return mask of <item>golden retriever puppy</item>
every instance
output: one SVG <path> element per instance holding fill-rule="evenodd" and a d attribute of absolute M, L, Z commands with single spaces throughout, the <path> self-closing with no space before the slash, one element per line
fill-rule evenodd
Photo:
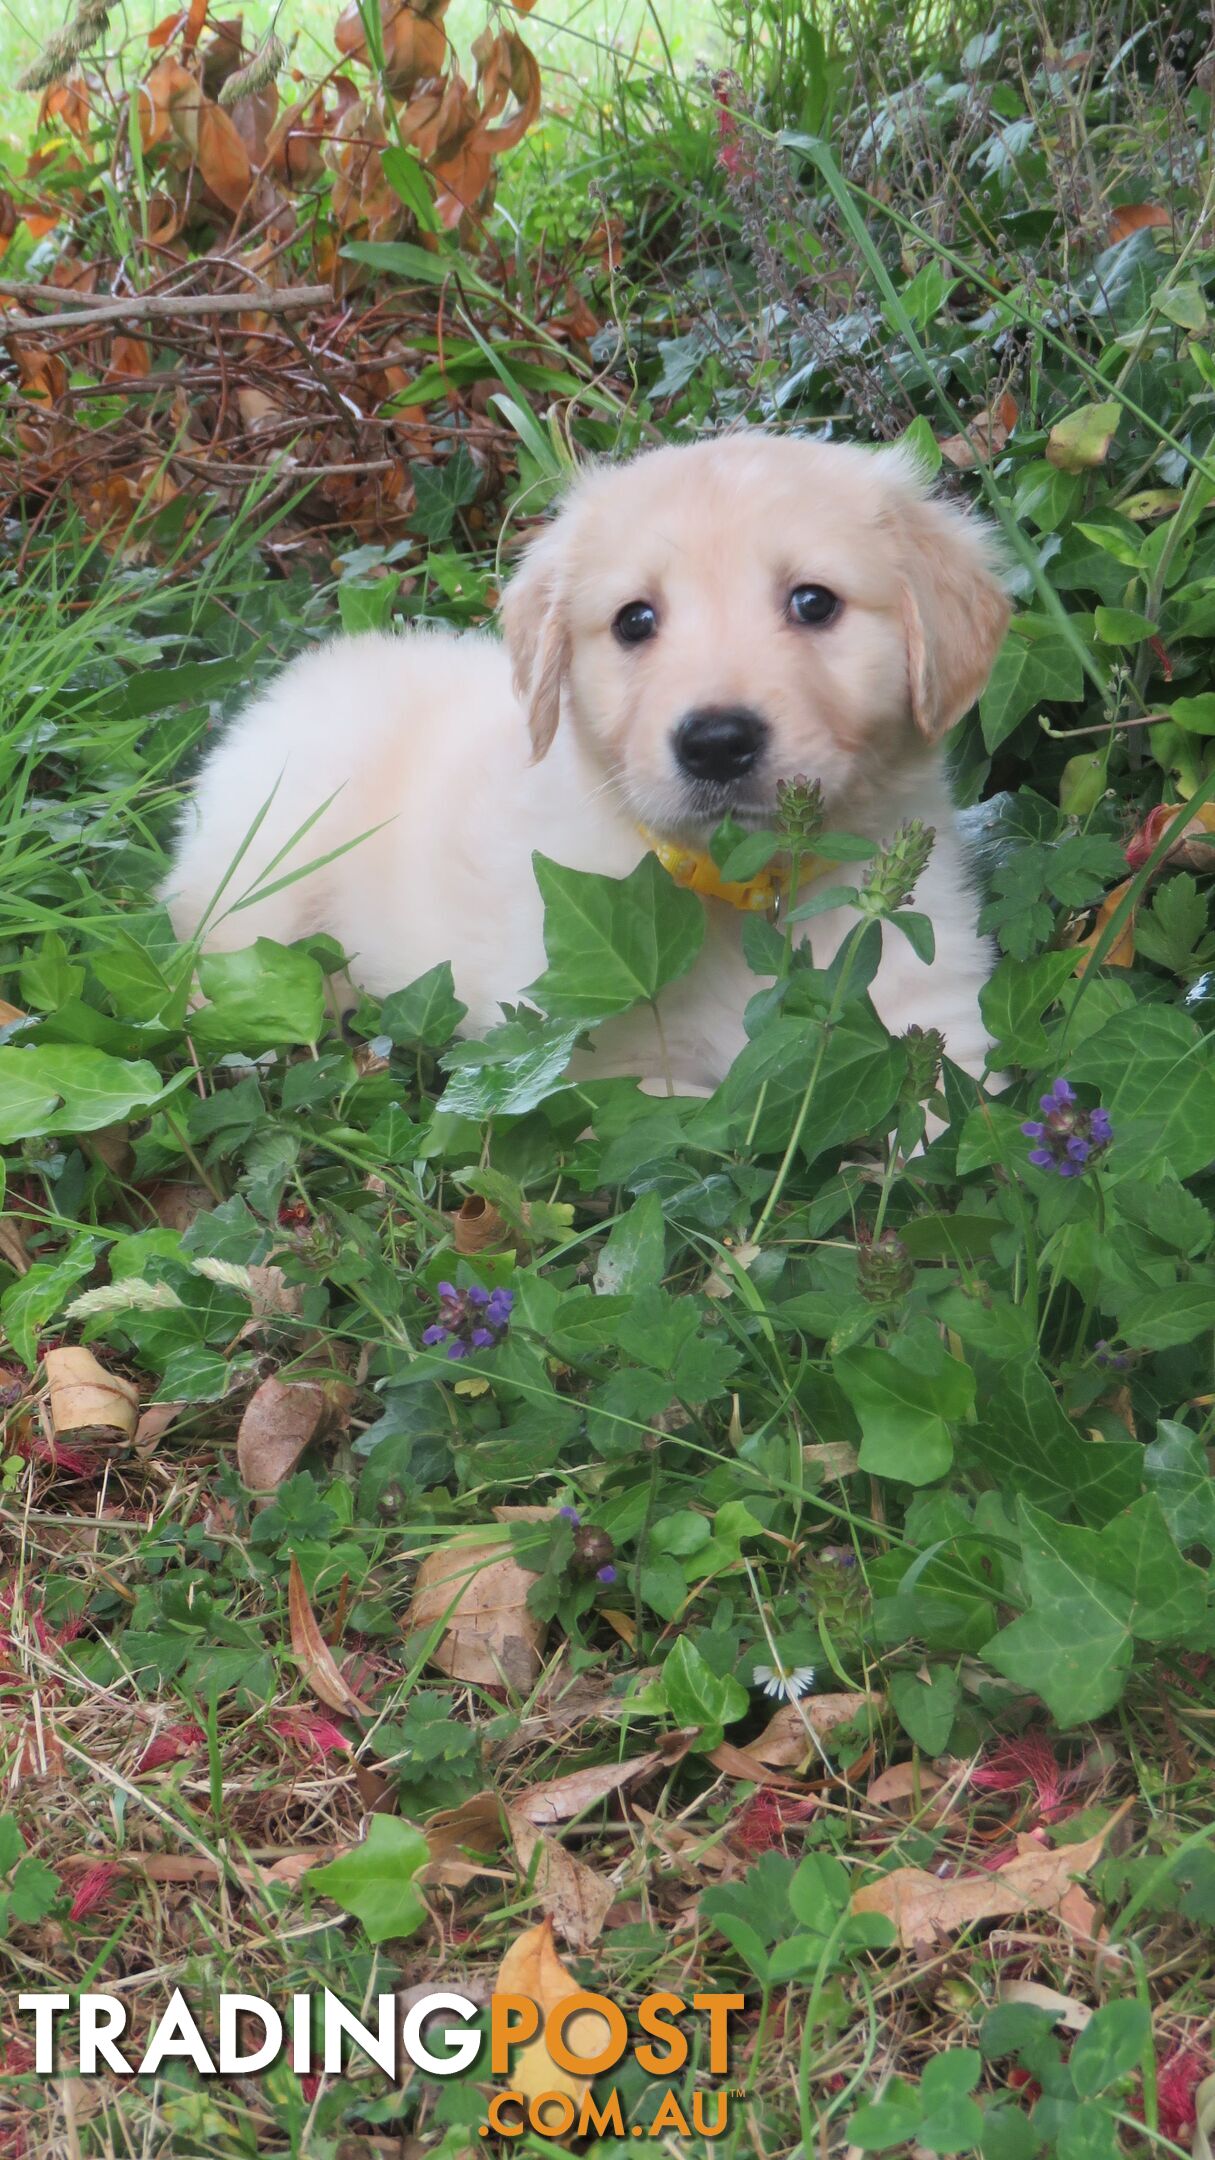
<path fill-rule="evenodd" d="M 488 1029 L 546 965 L 533 850 L 579 869 L 624 876 L 658 837 L 697 853 L 727 812 L 744 827 L 772 824 L 778 780 L 803 773 L 821 783 L 831 828 L 884 839 L 913 817 L 936 829 L 936 846 L 913 903 L 935 924 L 936 958 L 928 965 L 890 931 L 871 995 L 888 1027 L 938 1026 L 957 1062 L 978 1073 L 988 1048 L 977 999 L 990 965 L 941 757 L 940 742 L 984 688 L 1010 613 L 983 523 L 932 496 L 901 453 L 743 432 L 588 471 L 526 553 L 501 602 L 505 638 L 428 631 L 340 638 L 296 660 L 231 726 L 202 770 L 165 890 L 178 935 L 217 949 L 328 932 L 348 953 L 355 982 L 384 994 L 448 959 L 473 1032 Z M 758 986 L 742 955 L 740 910 L 711 897 L 699 960 L 658 1002 L 601 1027 L 594 1067 L 698 1091 L 718 1085 L 744 1043 L 743 1008 Z M 825 965 L 856 918 L 839 908 L 799 926 Z M 245 893 L 344 847 L 348 850 L 246 908 L 232 909 Z M 817 874 L 829 886 L 850 874 L 832 865 Z M 243 856 L 251 824 L 271 796 L 270 808 Z M 285 844 L 328 803 L 282 861 Z"/>

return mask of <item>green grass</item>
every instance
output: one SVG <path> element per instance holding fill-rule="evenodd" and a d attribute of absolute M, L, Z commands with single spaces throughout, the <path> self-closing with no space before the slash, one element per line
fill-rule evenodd
<path fill-rule="evenodd" d="M 991 686 L 953 742 L 957 786 L 991 843 L 983 915 L 998 957 L 985 1008 L 1010 1091 L 986 1097 L 921 1042 L 889 1039 L 860 987 L 891 919 L 856 932 L 848 969 L 821 976 L 757 930 L 756 966 L 778 977 L 733 1076 L 709 1106 L 562 1080 L 587 986 L 619 977 L 618 948 L 685 955 L 700 932 L 699 902 L 669 886 L 568 880 L 552 904 L 544 1013 L 467 1044 L 445 968 L 329 1027 L 320 946 L 204 960 L 201 981 L 153 897 L 196 755 L 255 680 L 337 622 L 485 619 L 498 529 L 519 484 L 534 503 L 561 463 L 521 391 L 519 470 L 401 567 L 367 552 L 278 573 L 258 501 L 189 529 L 167 511 L 145 562 L 110 554 L 66 521 L 27 528 L 0 644 L 0 1142 L 5 1183 L 0 1250 L 0 2060 L 27 2155 L 360 2155 L 371 2137 L 456 2160 L 477 2147 L 486 2096 L 471 2080 L 299 2079 L 285 2063 L 242 2089 L 174 2067 L 159 2082 L 33 2078 L 16 1990 L 114 1985 L 143 2036 L 177 1984 L 209 2023 L 216 1993 L 335 1989 L 353 2006 L 398 1984 L 491 1989 L 506 1953 L 549 1917 L 567 1970 L 633 2008 L 648 1990 L 741 1992 L 720 2156 L 926 2149 L 1111 2159 L 1189 2149 L 1185 2053 L 1204 2071 L 1215 1977 L 1211 1845 L 1215 1023 L 1209 813 L 1215 790 L 1212 312 L 1205 93 L 1107 70 L 1058 77 L 1012 46 L 967 61 L 992 100 L 959 96 L 952 52 L 909 108 L 897 48 L 876 23 L 863 79 L 769 13 L 755 68 L 831 140 L 782 160 L 758 127 L 728 180 L 694 83 L 633 81 L 611 126 L 587 99 L 506 176 L 505 199 L 527 229 L 584 230 L 591 171 L 623 218 L 625 256 L 611 293 L 584 267 L 590 301 L 621 333 L 601 407 L 563 390 L 555 414 L 583 449 L 748 419 L 906 437 L 925 456 L 1009 390 L 1017 424 L 961 483 L 999 516 L 1017 573 L 1017 620 Z M 848 1905 L 899 1868 L 988 1911 L 903 1942 Z M 1075 1179 L 1032 1164 L 1021 1124 L 1061 1073 L 1097 1149 Z M 473 1527 L 502 1564 L 489 1662 L 452 1620 L 453 1539 Z M 454 1363 L 427 1329 L 470 1330 L 469 1290 L 513 1294 L 495 1345 Z M 1083 1875 L 1083 1897 L 995 1914 L 1024 1863 Z M 79 1427 L 58 1395 L 62 1349 L 89 1349 L 110 1392 Z M 1111 211 L 1147 201 L 1175 220 L 1110 246 Z M 775 1724 L 757 1668 L 813 1675 Z M 620 2080 L 628 2122 L 649 2123 L 657 2089 L 632 2069 Z M 1158 812 L 1186 798 L 1194 832 L 1176 856 Z M 375 1842 L 319 1879 L 307 1871 L 358 1840 L 375 1805 Z M 1015 1993 L 1026 1980 L 1069 1999 L 1069 2024 Z"/>

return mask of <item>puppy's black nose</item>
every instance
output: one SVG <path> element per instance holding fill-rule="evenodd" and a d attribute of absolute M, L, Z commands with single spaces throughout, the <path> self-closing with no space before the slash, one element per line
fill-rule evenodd
<path fill-rule="evenodd" d="M 688 712 L 674 733 L 675 756 L 684 773 L 696 779 L 724 783 L 743 776 L 756 764 L 764 749 L 769 731 L 761 715 L 746 707 L 705 707 Z"/>

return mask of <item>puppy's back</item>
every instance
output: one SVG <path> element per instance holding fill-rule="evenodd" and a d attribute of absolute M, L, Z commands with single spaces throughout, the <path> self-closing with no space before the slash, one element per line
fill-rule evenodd
<path fill-rule="evenodd" d="M 172 868 L 161 889 L 179 938 L 192 938 L 205 923 L 203 943 L 212 949 L 236 949 L 263 935 L 284 943 L 321 929 L 336 931 L 334 892 L 354 874 L 365 885 L 373 874 L 359 836 L 400 817 L 407 789 L 412 815 L 436 757 L 459 729 L 461 711 L 476 712 L 491 682 L 501 694 L 506 670 L 499 646 L 485 638 L 421 631 L 337 638 L 298 657 L 229 725 L 204 765 L 184 814 Z M 336 848 L 350 851 L 249 905 L 245 896 L 331 854 Z"/>

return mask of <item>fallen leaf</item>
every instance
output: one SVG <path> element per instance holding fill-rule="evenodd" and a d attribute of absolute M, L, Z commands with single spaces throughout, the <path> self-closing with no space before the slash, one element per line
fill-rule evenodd
<path fill-rule="evenodd" d="M 1074 1878 L 1087 1872 L 1097 1862 L 1112 1831 L 1135 1803 L 1132 1797 L 1090 1838 L 1078 1844 L 1053 1848 L 1037 1847 L 1017 1855 L 1002 1868 L 972 1876 L 943 1879 L 918 1868 L 900 1868 L 857 1891 L 850 1902 L 853 1913 L 875 1912 L 890 1919 L 904 1948 L 918 1946 L 997 1917 L 1040 1911 L 1057 1912 Z"/>
<path fill-rule="evenodd" d="M 117 1433 L 130 1440 L 135 1434 L 140 1396 L 134 1382 L 107 1373 L 89 1349 L 79 1346 L 46 1351 L 44 1362 L 49 1387 L 52 1422 L 56 1435 L 67 1433 Z"/>
<path fill-rule="evenodd" d="M 981 462 L 988 462 L 1005 447 L 1018 417 L 1018 403 L 1009 391 L 1005 391 L 992 407 L 982 409 L 967 425 L 963 432 L 938 441 L 943 456 L 959 470 L 970 470 Z"/>
<path fill-rule="evenodd" d="M 720 1826 L 708 1831 L 695 1830 L 683 1823 L 667 1820 L 636 1804 L 633 1811 L 659 1850 L 690 1880 L 696 1871 L 720 1876 L 734 1871 L 738 1863 L 722 1843 L 724 1832 Z"/>
<path fill-rule="evenodd" d="M 1194 2094 L 1195 2121 L 1191 2148 L 1192 2160 L 1213 2160 L 1211 2137 L 1215 2130 L 1215 2074 L 1204 2079 Z"/>
<path fill-rule="evenodd" d="M 289 1577 L 289 1614 L 291 1646 L 304 1678 L 318 1699 L 339 1713 L 368 1712 L 368 1707 L 345 1680 L 329 1647 L 324 1640 L 312 1610 L 297 1559 L 292 1553 Z"/>
<path fill-rule="evenodd" d="M 301 1454 L 321 1429 L 329 1408 L 322 1386 L 309 1382 L 286 1382 L 273 1374 L 256 1389 L 242 1416 L 236 1443 L 237 1470 L 247 1491 L 271 1492 L 290 1474 Z"/>
<path fill-rule="evenodd" d="M 460 1207 L 451 1217 L 454 1248 L 459 1254 L 468 1255 L 502 1248 L 510 1236 L 505 1220 L 498 1209 L 478 1194 L 467 1196 Z"/>
<path fill-rule="evenodd" d="M 1083 2031 L 1094 2015 L 1091 2008 L 1041 1983 L 1015 1979 L 997 1984 L 996 1997 L 1002 2003 L 1024 2003 L 1050 2012 L 1056 2022 L 1075 2032 Z"/>
<path fill-rule="evenodd" d="M 33 1264 L 25 1247 L 21 1224 L 12 1216 L 0 1217 L 0 1260 L 12 1268 L 19 1277 L 27 1274 Z"/>
<path fill-rule="evenodd" d="M 213 1210 L 217 1204 L 215 1196 L 207 1186 L 195 1181 L 162 1181 L 149 1189 L 145 1197 L 161 1225 L 184 1233 L 199 1214 Z"/>
<path fill-rule="evenodd" d="M 546 1626 L 527 1609 L 527 1593 L 538 1577 L 520 1566 L 504 1543 L 483 1532 L 456 1538 L 423 1561 L 416 1580 L 413 1600 L 404 1626 L 411 1637 L 443 1623 L 443 1632 L 429 1660 L 454 1679 L 501 1687 L 504 1683 L 517 1690 L 529 1686 L 540 1670 Z"/>
<path fill-rule="evenodd" d="M 578 2105 L 591 2082 L 591 2075 L 582 2076 L 561 2068 L 549 2054 L 544 2038 L 544 2027 L 550 2015 L 569 1997 L 581 1991 L 561 1963 L 554 1948 L 551 1921 L 547 1920 L 520 1936 L 507 1952 L 497 1975 L 496 1992 L 527 1997 L 539 2007 L 541 2031 L 521 2049 L 511 2074 L 511 2087 L 527 2100 L 536 2101 L 544 2094 L 567 2095 Z M 611 2039 L 611 2027 L 601 2013 L 585 2010 L 571 2017 L 564 2028 L 565 2047 L 571 2055 L 593 2061 L 605 2051 Z"/>
<path fill-rule="evenodd" d="M 803 1449 L 803 1459 L 809 1467 L 821 1466 L 824 1482 L 840 1483 L 859 1470 L 859 1451 L 848 1442 L 825 1442 L 807 1445 Z"/>
<path fill-rule="evenodd" d="M 457 1807 L 438 1811 L 426 1821 L 425 1833 L 432 1860 L 442 1860 L 468 1850 L 485 1853 L 497 1851 L 502 1844 L 504 1832 L 503 1807 L 497 1792 L 486 1790 L 472 1796 Z"/>
<path fill-rule="evenodd" d="M 633 1616 L 612 1608 L 601 1608 L 600 1617 L 608 1622 L 615 1632 L 631 1647 L 635 1646 L 637 1638 L 636 1624 Z"/>
<path fill-rule="evenodd" d="M 761 1734 L 749 1744 L 749 1753 L 775 1768 L 799 1765 L 814 1748 L 808 1728 L 821 1739 L 869 1710 L 875 1716 L 883 1706 L 883 1697 L 858 1693 L 837 1693 L 803 1697 L 800 1701 L 784 1703 Z"/>
<path fill-rule="evenodd" d="M 945 1782 L 941 1776 L 922 1764 L 907 1762 L 892 1766 L 872 1781 L 867 1789 L 866 1800 L 870 1805 L 888 1807 L 898 1801 L 929 1795 L 940 1788 Z"/>
<path fill-rule="evenodd" d="M 1152 228 L 1169 229 L 1172 224 L 1171 216 L 1163 206 L 1152 204 L 1130 204 L 1116 207 L 1110 212 L 1107 226 L 1109 242 L 1115 245 L 1140 230 Z"/>
<path fill-rule="evenodd" d="M 1079 942 L 1076 948 L 1078 955 L 1074 970 L 1075 975 L 1083 976 L 1092 963 L 1096 948 L 1114 914 L 1123 902 L 1132 882 L 1128 879 L 1111 890 L 1102 901 L 1097 911 L 1093 930 Z M 1113 941 L 1103 955 L 1102 965 L 1128 967 L 1135 963 L 1135 922 L 1137 910 L 1133 908 Z"/>
<path fill-rule="evenodd" d="M 1047 460 L 1064 472 L 1077 472 L 1092 468 L 1104 462 L 1120 421 L 1123 407 L 1116 401 L 1105 401 L 1085 405 L 1056 424 L 1050 431 L 1046 448 Z"/>
<path fill-rule="evenodd" d="M 804 1788 L 784 1778 L 749 1748 L 724 1741 L 709 1753 L 708 1760 L 717 1769 L 729 1776 L 803 1795 Z"/>
<path fill-rule="evenodd" d="M 576 1771 L 533 1788 L 511 1803 L 513 1813 L 536 1825 L 549 1826 L 568 1820 L 613 1792 L 652 1773 L 667 1759 L 658 1749 L 630 1761 L 604 1764 Z"/>
<path fill-rule="evenodd" d="M 545 1914 L 573 1951 L 586 1951 L 600 1935 L 617 1892 L 598 1873 L 534 1826 L 523 1811 L 508 1806 L 507 1821 L 518 1862 L 525 1875 L 533 1871 L 534 1888 Z"/>
<path fill-rule="evenodd" d="M 143 338 L 119 333 L 113 338 L 110 348 L 110 359 L 103 380 L 111 382 L 127 379 L 142 379 L 151 372 L 151 359 L 149 347 Z"/>
<path fill-rule="evenodd" d="M 135 1449 L 146 1459 L 151 1456 L 163 1434 L 187 1405 L 185 1401 L 154 1403 L 141 1413 L 134 1436 Z"/>

